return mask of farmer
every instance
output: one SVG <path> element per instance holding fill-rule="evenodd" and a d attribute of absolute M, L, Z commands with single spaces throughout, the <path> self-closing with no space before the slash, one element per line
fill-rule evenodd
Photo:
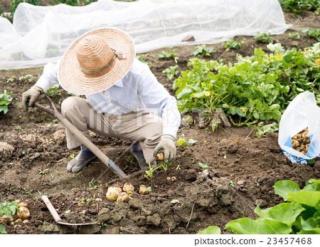
<path fill-rule="evenodd" d="M 175 140 L 180 123 L 180 117 L 175 98 L 169 95 L 168 91 L 160 84 L 147 65 L 136 59 L 134 43 L 129 35 L 120 30 L 112 28 L 103 28 L 88 32 L 73 42 L 57 65 L 47 64 L 42 74 L 36 84 L 22 94 L 22 102 L 26 109 L 33 106 L 42 92 L 46 92 L 51 87 L 58 84 L 69 93 L 77 96 L 70 96 L 62 102 L 61 109 L 62 113 L 67 119 L 87 136 L 89 129 L 99 134 L 129 139 L 133 142 L 130 151 L 137 160 L 141 168 L 153 161 L 155 156 L 161 150 L 164 154 L 164 159 L 169 160 L 175 158 L 176 154 Z M 66 130 L 67 148 L 72 149 L 80 147 L 80 153 L 67 164 L 67 170 L 74 173 L 79 172 L 96 157 L 90 150 L 81 144 L 73 134 Z M 78 96 L 83 94 L 87 99 Z"/>

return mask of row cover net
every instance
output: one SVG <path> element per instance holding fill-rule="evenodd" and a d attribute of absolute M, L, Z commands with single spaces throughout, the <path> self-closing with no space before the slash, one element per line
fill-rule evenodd
<path fill-rule="evenodd" d="M 14 14 L 13 24 L 4 18 L 0 17 L 0 69 L 31 67 L 42 65 L 50 61 L 55 61 L 61 56 L 72 40 L 91 29 L 99 27 L 117 27 L 126 31 L 135 39 L 137 53 L 144 52 L 164 47 L 192 44 L 216 43 L 237 35 L 254 35 L 260 32 L 275 34 L 283 33 L 288 27 L 285 22 L 282 10 L 277 0 L 172 0 L 142 0 L 134 2 L 116 2 L 109 0 L 100 0 L 89 5 L 81 7 L 73 7 L 65 5 L 48 6 L 44 7 L 21 3 Z M 195 42 L 182 42 L 184 38 L 191 35 L 195 37 Z"/>

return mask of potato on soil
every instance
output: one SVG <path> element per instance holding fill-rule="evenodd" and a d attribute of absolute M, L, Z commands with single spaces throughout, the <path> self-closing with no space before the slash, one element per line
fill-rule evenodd
<path fill-rule="evenodd" d="M 112 201 L 113 201 L 113 202 L 117 200 L 118 197 L 122 191 L 123 190 L 119 187 L 112 186 L 108 188 L 106 195 L 107 200 Z"/>
<path fill-rule="evenodd" d="M 30 216 L 30 212 L 28 208 L 26 207 L 19 207 L 17 213 L 17 217 L 21 219 L 21 220 L 25 220 L 29 218 Z"/>
<path fill-rule="evenodd" d="M 125 192 L 121 192 L 118 197 L 117 200 L 117 202 L 128 202 L 130 198 L 129 199 L 129 195 Z"/>
<path fill-rule="evenodd" d="M 129 195 L 132 195 L 134 191 L 134 186 L 130 183 L 126 183 L 123 185 L 123 189 L 121 189 Z"/>
<path fill-rule="evenodd" d="M 8 216 L 4 215 L 5 216 L 1 216 L 0 219 L 0 224 L 7 224 L 13 221 L 13 217 L 12 216 Z"/>
<path fill-rule="evenodd" d="M 150 193 L 152 191 L 151 187 L 148 187 L 144 185 L 140 185 L 139 192 L 141 195 L 145 195 Z"/>
<path fill-rule="evenodd" d="M 18 202 L 18 207 L 28 207 L 28 204 L 25 202 Z"/>

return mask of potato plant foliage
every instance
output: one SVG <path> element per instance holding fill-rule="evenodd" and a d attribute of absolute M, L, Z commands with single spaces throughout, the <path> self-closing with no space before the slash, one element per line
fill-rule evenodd
<path fill-rule="evenodd" d="M 274 190 L 276 194 L 283 198 L 284 202 L 278 204 L 273 207 L 262 209 L 258 206 L 255 210 L 256 218 L 254 219 L 246 217 L 233 220 L 226 224 L 225 229 L 229 232 L 239 234 L 320 234 L 320 179 L 312 179 L 307 182 L 305 187 L 301 189 L 299 185 L 295 182 L 290 180 L 281 180 L 276 182 L 274 186 Z M 210 226 L 199 231 L 199 233 L 215 234 L 219 234 L 219 229 L 215 226 Z"/>
<path fill-rule="evenodd" d="M 196 58 L 190 59 L 188 69 L 182 72 L 180 77 L 176 79 L 173 86 L 176 91 L 179 109 L 183 112 L 206 110 L 213 111 L 218 108 L 222 108 L 230 116 L 240 120 L 244 124 L 266 121 L 277 122 L 280 118 L 282 113 L 292 99 L 298 94 L 304 91 L 309 90 L 313 92 L 318 96 L 320 83 L 320 42 L 310 48 L 305 50 L 292 49 L 285 51 L 280 44 L 272 45 L 278 49 L 275 49 L 269 54 L 260 49 L 256 49 L 251 57 L 243 57 L 239 56 L 237 60 L 234 64 L 226 64 L 220 61 L 211 60 L 207 61 Z"/>
<path fill-rule="evenodd" d="M 298 184 L 290 180 L 282 180 L 275 183 L 274 187 L 275 193 L 283 198 L 284 202 L 270 208 L 262 209 L 258 207 L 255 209 L 256 219 L 246 218 L 242 218 L 231 221 L 226 225 L 226 229 L 234 233 L 249 234 L 257 234 L 261 233 L 268 234 L 291 234 L 289 233 L 298 234 L 320 234 L 320 228 L 320 179 L 312 179 L 307 182 L 305 187 L 301 190 Z"/>
<path fill-rule="evenodd" d="M 11 103 L 12 99 L 11 95 L 7 93 L 6 89 L 3 93 L 0 93 L 0 115 L 1 113 L 6 114 L 8 112 L 10 103 Z"/>
<path fill-rule="evenodd" d="M 315 11 L 319 9 L 320 7 L 320 1 L 318 0 L 280 0 L 281 5 L 284 10 L 295 13 L 300 13 L 303 11 Z"/>
<path fill-rule="evenodd" d="M 0 220 L 2 216 L 3 217 L 10 217 L 15 215 L 17 211 L 18 207 L 17 203 L 15 202 L 3 202 L 1 203 L 0 204 Z M 2 224 L 0 224 L 0 234 L 2 234 L 6 233 L 6 230 L 4 225 Z"/>

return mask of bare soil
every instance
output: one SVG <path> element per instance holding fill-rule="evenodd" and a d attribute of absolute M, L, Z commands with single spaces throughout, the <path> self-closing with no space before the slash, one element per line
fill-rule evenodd
<path fill-rule="evenodd" d="M 6 89 L 13 94 L 14 99 L 8 114 L 0 117 L 0 141 L 10 143 L 15 149 L 12 155 L 0 157 L 0 202 L 19 199 L 28 202 L 31 213 L 30 222 L 7 225 L 8 233 L 194 233 L 202 228 L 213 224 L 223 227 L 229 220 L 243 216 L 253 216 L 253 210 L 256 206 L 267 207 L 279 202 L 280 198 L 274 195 L 272 186 L 278 179 L 292 179 L 302 184 L 310 178 L 320 178 L 320 163 L 313 166 L 302 166 L 290 164 L 282 153 L 277 143 L 277 134 L 272 134 L 258 139 L 250 128 L 222 128 L 214 133 L 206 129 L 199 129 L 197 125 L 180 128 L 179 135 L 198 140 L 196 144 L 183 149 L 179 149 L 177 158 L 168 170 L 157 173 L 153 179 L 149 180 L 142 175 L 134 178 L 132 182 L 137 189 L 142 184 L 153 187 L 150 195 L 141 195 L 135 192 L 129 203 L 113 203 L 106 200 L 105 195 L 108 183 L 116 178 L 101 162 L 96 161 L 77 175 L 66 172 L 66 163 L 77 153 L 66 149 L 63 127 L 56 120 L 37 109 L 32 109 L 27 114 L 19 105 L 21 93 L 33 85 L 42 69 L 30 69 L 32 70 L 0 71 L 0 91 Z M 126 150 L 130 143 L 120 140 L 98 136 L 92 133 L 92 140 L 123 168 L 128 174 L 138 170 L 138 165 Z M 253 38 L 237 37 L 244 42 L 240 51 L 225 51 L 222 44 L 212 45 L 216 51 L 210 59 L 222 59 L 228 62 L 234 61 L 237 54 L 251 55 L 255 47 L 266 49 L 265 45 L 257 45 Z M 70 222 L 89 222 L 99 220 L 99 224 L 91 227 L 69 228 L 57 226 L 40 198 L 44 194 L 48 195 L 63 219 Z M 162 61 L 157 58 L 158 51 L 142 55 L 160 81 L 172 92 L 172 83 L 166 79 L 162 72 L 166 68 L 174 64 L 173 60 Z M 290 40 L 288 33 L 274 37 L 275 42 L 280 42 L 286 47 L 296 47 L 303 48 L 312 45 L 315 41 L 305 37 L 300 40 Z M 185 68 L 194 48 L 190 46 L 176 48 L 179 58 L 178 64 L 181 69 Z M 292 19 L 302 26 L 320 22 L 320 18 L 309 14 L 298 19 Z M 53 99 L 59 104 L 67 95 L 61 91 Z M 208 172 L 201 169 L 198 162 L 208 163 Z M 34 75 L 30 81 L 20 77 L 27 74 Z M 176 177 L 176 181 L 168 181 L 168 178 Z M 10 83 L 8 78 L 14 78 Z"/>

